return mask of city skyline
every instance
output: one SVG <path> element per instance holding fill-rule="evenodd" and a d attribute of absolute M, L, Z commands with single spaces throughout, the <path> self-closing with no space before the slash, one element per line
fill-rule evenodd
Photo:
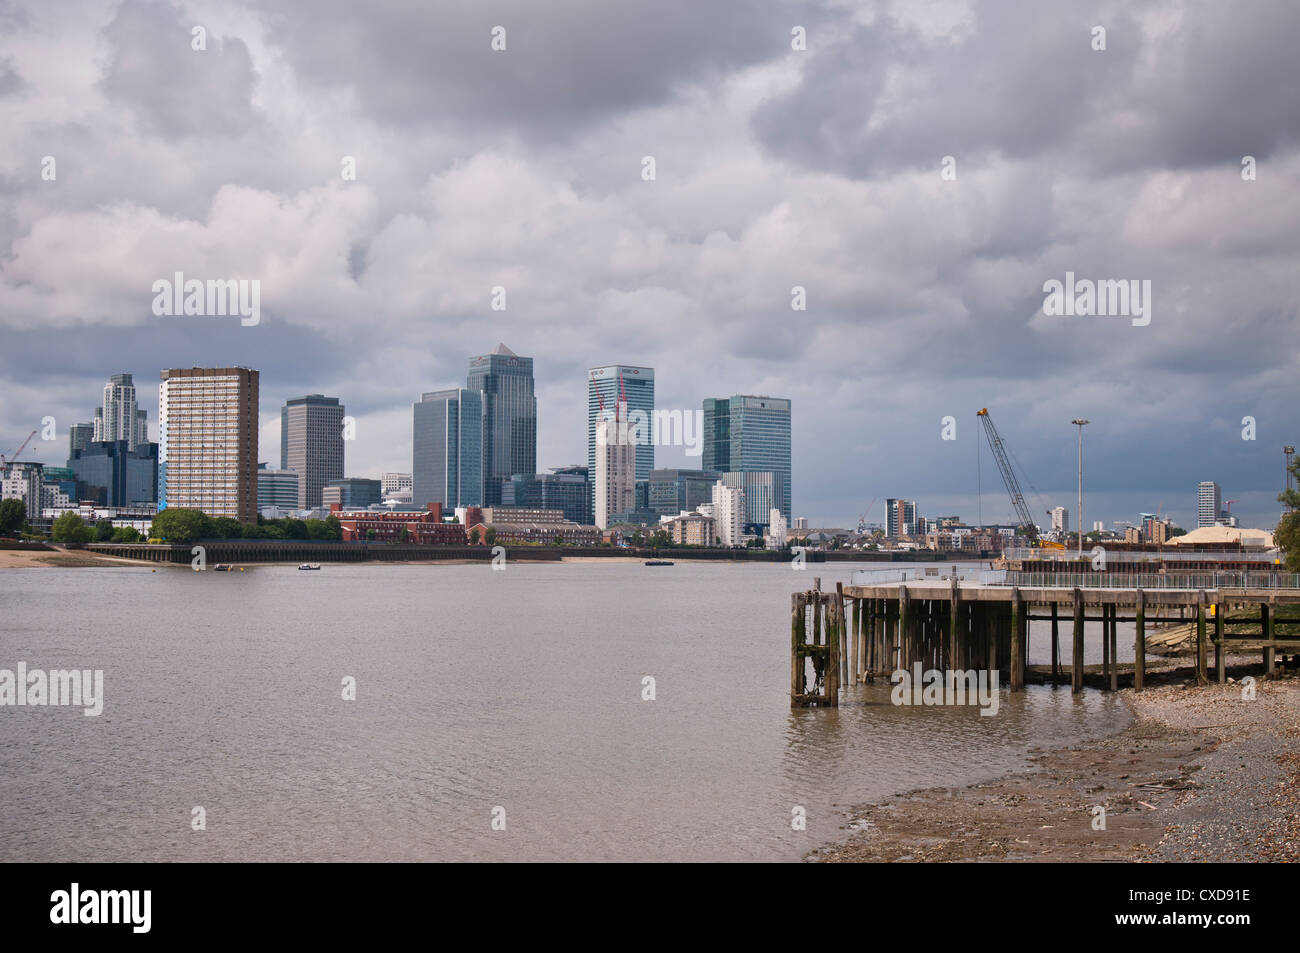
<path fill-rule="evenodd" d="M 358 431 L 348 455 L 356 474 L 401 469 L 412 397 L 463 379 L 465 357 L 504 341 L 536 361 L 538 469 L 584 462 L 585 371 L 609 360 L 656 368 L 659 407 L 693 409 L 706 394 L 778 394 L 793 401 L 795 510 L 815 521 L 849 526 L 875 497 L 902 494 L 943 511 L 976 513 L 977 409 L 989 406 L 1047 505 L 1073 506 L 1075 417 L 1087 417 L 1088 509 L 1108 522 L 1165 505 L 1183 526 L 1194 516 L 1189 487 L 1216 480 L 1245 524 L 1272 527 L 1296 402 L 1294 262 L 1300 250 L 1300 118 L 1289 65 L 1300 9 L 1260 4 L 1247 29 L 1231 8 L 1166 2 L 1103 12 L 1110 48 L 1093 50 L 1088 16 L 1046 4 L 797 7 L 807 49 L 791 49 L 792 10 L 758 5 L 737 29 L 731 18 L 687 4 L 611 18 L 599 43 L 527 4 L 506 3 L 518 44 L 493 55 L 481 12 L 411 10 L 396 41 L 389 21 L 343 5 L 326 17 L 290 2 L 278 16 L 224 6 L 207 53 L 192 51 L 183 10 L 129 1 L 74 19 L 37 7 L 13 27 L 0 85 L 10 117 L 8 214 L 0 217 L 0 320 L 7 336 L 0 362 L 0 444 L 13 448 L 48 415 L 59 421 L 59 446 L 38 441 L 26 456 L 55 465 L 106 371 L 243 363 L 263 371 L 265 409 L 304 393 L 343 394 Z M 1098 315 L 1044 313 L 1044 282 L 1072 275 L 1151 282 L 1149 325 Z M 259 319 L 155 314 L 153 284 L 175 276 L 262 280 Z M 277 446 L 279 421 L 262 415 L 260 442 Z M 699 466 L 661 446 L 656 467 Z M 985 470 L 983 509 L 1002 506 Z M 1185 95 L 1186 76 L 1207 77 L 1203 95 Z M 140 404 L 156 419 L 155 395 L 141 387 Z M 957 420 L 955 441 L 940 438 L 944 417 Z"/>
<path fill-rule="evenodd" d="M 1200 509 L 1201 486 L 1205 483 L 1221 483 L 1217 480 L 1198 480 L 1183 497 L 1167 492 L 1154 494 L 1160 498 L 1153 504 L 1149 495 L 1137 490 L 1097 491 L 1084 487 L 1090 504 L 1087 522 L 1092 526 L 1097 511 L 1094 506 L 1106 513 L 1102 520 L 1108 530 L 1116 524 L 1140 523 L 1142 516 L 1157 510 L 1174 524 L 1190 530 L 1202 524 Z M 918 501 L 916 515 L 931 517 L 940 513 L 957 512 L 967 524 L 1010 525 L 1017 521 L 999 482 L 985 445 L 978 450 L 982 457 L 982 495 L 926 494 L 924 501 Z M 1277 518 L 1253 523 L 1246 512 L 1266 513 L 1273 509 L 1280 511 L 1280 506 L 1271 506 L 1276 493 L 1270 490 L 1251 491 L 1231 490 L 1241 495 L 1233 500 L 1233 504 L 1246 503 L 1246 507 L 1238 506 L 1232 515 L 1240 520 L 1240 525 L 1271 530 Z M 64 466 L 68 461 L 68 449 L 76 438 L 71 427 L 66 437 L 60 432 L 58 441 L 33 441 L 21 459 L 54 467 Z M 1076 518 L 1071 488 L 1054 492 L 1035 490 L 1031 505 L 1032 514 L 1040 527 L 1051 527 L 1051 510 L 1061 505 L 1069 514 L 1072 521 Z M 405 457 L 405 469 L 357 466 L 349 461 L 346 473 L 335 479 L 359 477 L 377 478 L 384 472 L 410 472 L 412 447 L 408 409 Z M 819 518 L 817 507 L 795 507 L 790 518 L 805 516 L 811 526 L 840 527 L 853 528 L 864 513 L 842 515 L 838 518 Z M 283 421 L 284 404 L 303 397 L 280 400 L 281 412 L 273 422 L 259 410 L 259 431 L 263 458 L 269 441 L 273 437 L 270 445 L 283 446 L 283 429 L 274 425 Z M 682 448 L 669 446 L 649 449 L 677 457 L 670 462 L 655 456 L 654 469 L 699 469 L 700 456 L 681 456 Z M 157 392 L 153 387 L 137 388 L 135 399 L 141 424 L 153 415 L 148 397 Z M 883 528 L 886 524 L 883 495 L 869 501 L 869 509 L 865 512 L 866 522 Z M 535 475 L 575 464 L 551 461 L 537 464 Z M 104 391 L 124 378 L 129 385 L 133 374 L 117 372 L 109 375 Z M 1118 499 L 1135 499 L 1139 501 L 1131 512 L 1114 508 L 1127 504 L 1113 502 Z M 52 451 L 46 459 L 35 454 L 43 442 Z M 271 469 L 279 469 L 277 459 L 262 459 Z M 1039 515 L 1037 503 L 1041 500 L 1051 504 Z M 701 398 L 706 419 L 711 398 Z M 391 451 L 385 459 L 395 459 L 402 456 L 402 449 L 398 448 L 396 458 Z M 1283 477 L 1279 463 L 1279 490 Z M 92 425 L 79 423 L 72 426 L 86 428 Z M 628 367 L 633 365 L 604 365 L 608 367 Z M 486 499 L 487 485 L 485 481 L 483 493 Z M 61 442 L 62 450 L 52 447 Z M 972 477 L 976 468 L 971 464 Z M 705 447 L 710 446 L 706 435 Z"/>

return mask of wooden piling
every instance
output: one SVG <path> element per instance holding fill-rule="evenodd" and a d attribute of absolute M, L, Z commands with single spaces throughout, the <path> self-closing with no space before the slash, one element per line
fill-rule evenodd
<path fill-rule="evenodd" d="M 1196 656 L 1196 685 L 1208 685 L 1208 680 L 1206 668 L 1206 622 L 1207 598 L 1205 590 L 1199 590 L 1197 601 Z"/>
<path fill-rule="evenodd" d="M 1275 647 L 1272 643 L 1274 642 L 1274 615 L 1271 610 L 1271 606 L 1265 603 L 1261 607 L 1262 634 L 1265 642 L 1263 653 L 1263 659 L 1265 675 L 1271 677 L 1275 672 Z"/>
<path fill-rule="evenodd" d="M 1145 671 L 1146 638 L 1145 633 L 1145 593 L 1140 587 L 1136 590 L 1135 633 L 1135 654 L 1134 685 L 1135 691 L 1141 691 L 1144 685 Z"/>
<path fill-rule="evenodd" d="M 1225 606 L 1221 600 L 1215 604 L 1215 624 L 1214 629 L 1215 651 L 1215 663 L 1217 682 L 1222 685 L 1226 683 L 1226 652 L 1224 644 L 1224 616 Z"/>
<path fill-rule="evenodd" d="M 1103 680 L 1108 679 L 1111 671 L 1110 644 L 1110 606 L 1103 604 L 1101 608 L 1101 625 L 1103 656 L 1102 661 L 1102 672 Z"/>
<path fill-rule="evenodd" d="M 1118 605 L 1111 604 L 1110 609 L 1110 622 L 1108 635 L 1110 660 L 1109 687 L 1110 691 L 1114 692 L 1118 690 L 1117 626 L 1118 610 Z"/>
<path fill-rule="evenodd" d="M 861 671 L 859 664 L 859 646 L 861 626 L 861 600 L 854 598 L 852 602 L 853 609 L 852 614 L 851 657 L 851 669 L 850 684 L 856 684 L 860 681 Z"/>
<path fill-rule="evenodd" d="M 1022 691 L 1024 686 L 1023 648 L 1021 633 L 1024 611 L 1019 588 L 1013 586 L 1012 591 L 1010 630 L 1011 639 L 1010 648 L 1010 691 L 1015 692 Z"/>
<path fill-rule="evenodd" d="M 837 690 L 849 682 L 848 673 L 848 664 L 849 654 L 847 644 L 847 627 L 842 582 L 837 582 L 834 600 L 836 624 L 840 663 L 838 669 L 839 674 Z"/>
<path fill-rule="evenodd" d="M 1081 692 L 1083 687 L 1084 665 L 1084 626 L 1085 628 L 1083 597 L 1081 589 L 1075 588 L 1073 592 L 1073 642 L 1072 675 L 1071 679 L 1072 693 L 1077 694 Z"/>
<path fill-rule="evenodd" d="M 1059 669 L 1060 653 L 1058 618 L 1058 604 L 1054 600 L 1051 604 L 1051 676 L 1054 684 L 1058 681 L 1060 673 Z"/>
<path fill-rule="evenodd" d="M 954 566 L 949 599 L 948 668 L 955 671 L 962 668 L 959 661 L 959 627 L 960 613 L 958 580 L 956 570 Z"/>
<path fill-rule="evenodd" d="M 805 659 L 801 650 L 805 640 L 805 596 L 796 592 L 792 597 L 792 661 L 791 684 L 791 706 L 796 707 L 798 696 L 805 694 Z"/>

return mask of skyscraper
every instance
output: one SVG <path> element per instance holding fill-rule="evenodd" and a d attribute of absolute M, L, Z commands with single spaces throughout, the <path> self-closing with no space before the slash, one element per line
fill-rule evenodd
<path fill-rule="evenodd" d="M 1221 488 L 1216 482 L 1204 481 L 1198 484 L 1198 528 L 1216 526 L 1221 514 Z"/>
<path fill-rule="evenodd" d="M 299 476 L 298 507 L 306 509 L 322 506 L 322 489 L 327 483 L 344 478 L 344 462 L 343 417 L 346 411 L 338 398 L 312 394 L 286 401 L 281 411 L 281 470 L 294 470 Z"/>
<path fill-rule="evenodd" d="M 96 411 L 92 437 L 93 441 L 108 442 L 126 441 L 129 450 L 135 450 L 138 443 L 147 442 L 147 413 L 137 407 L 136 391 L 131 374 L 113 374 L 103 388 L 103 403 Z"/>
<path fill-rule="evenodd" d="M 80 423 L 69 426 L 69 455 L 70 459 L 78 450 L 84 450 L 94 439 L 94 425 L 89 423 Z"/>
<path fill-rule="evenodd" d="M 1050 511 L 1051 519 L 1051 528 L 1053 532 L 1062 533 L 1067 533 L 1069 530 L 1069 511 L 1065 507 L 1057 506 Z"/>
<path fill-rule="evenodd" d="M 745 513 L 745 501 L 743 489 L 728 486 L 720 480 L 714 485 L 712 497 L 715 532 L 722 546 L 734 547 L 742 545 L 743 528 Z"/>
<path fill-rule="evenodd" d="M 423 394 L 421 400 L 413 405 L 412 478 L 412 502 L 420 507 L 435 502 L 449 510 L 459 507 L 482 506 L 484 497 L 483 460 L 483 395 L 477 390 L 453 388 Z"/>
<path fill-rule="evenodd" d="M 907 536 L 913 535 L 916 531 L 917 516 L 916 512 L 917 502 L 891 498 L 886 500 L 886 536 L 890 537 Z"/>
<path fill-rule="evenodd" d="M 791 400 L 753 395 L 734 395 L 729 398 L 708 398 L 703 401 L 704 437 L 702 468 L 706 470 L 740 473 L 770 471 L 781 475 L 781 499 L 774 504 L 789 521 L 791 517 L 792 488 L 791 427 Z"/>
<path fill-rule="evenodd" d="M 194 508 L 214 517 L 231 517 L 247 523 L 257 520 L 257 486 L 259 371 L 241 367 L 162 370 L 160 392 L 160 485 L 165 471 L 165 491 L 160 487 L 160 506 Z"/>
<path fill-rule="evenodd" d="M 595 470 L 594 493 L 595 525 L 602 530 L 611 525 L 613 515 L 631 512 L 635 507 L 637 453 L 642 448 L 634 442 L 627 418 L 628 410 L 626 403 L 618 400 L 614 405 L 612 418 L 601 418 L 595 422 Z"/>
<path fill-rule="evenodd" d="M 516 474 L 534 474 L 537 466 L 537 404 L 534 392 L 533 359 L 518 356 L 502 343 L 490 354 L 471 358 L 465 387 L 483 394 L 483 473 L 485 506 L 501 505 L 503 484 Z"/>
<path fill-rule="evenodd" d="M 651 430 L 655 410 L 654 368 L 620 365 L 607 365 L 590 368 L 588 394 L 588 467 L 593 476 L 596 471 L 596 421 L 602 417 L 609 419 L 613 418 L 616 405 L 620 400 L 624 400 L 629 415 L 644 414 L 645 424 L 639 429 L 644 438 L 635 445 L 636 480 L 648 480 L 650 471 L 654 468 L 654 447 Z"/>

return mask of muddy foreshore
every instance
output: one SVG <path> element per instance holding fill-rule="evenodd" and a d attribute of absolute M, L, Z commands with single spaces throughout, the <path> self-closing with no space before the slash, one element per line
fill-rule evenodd
<path fill-rule="evenodd" d="M 806 859 L 818 862 L 1003 861 L 1103 862 L 1218 861 L 1300 861 L 1300 678 L 1260 679 L 1256 659 L 1242 657 L 1230 672 L 1235 680 L 1227 685 L 1189 686 L 1189 669 L 1180 669 L 1142 692 L 1122 691 L 1135 720 L 1120 733 L 1061 749 L 1029 749 L 1034 767 L 1026 773 L 958 789 L 937 788 L 915 791 L 852 810 L 847 842 L 816 849 Z M 1256 679 L 1253 698 L 1240 680 L 1251 673 Z"/>

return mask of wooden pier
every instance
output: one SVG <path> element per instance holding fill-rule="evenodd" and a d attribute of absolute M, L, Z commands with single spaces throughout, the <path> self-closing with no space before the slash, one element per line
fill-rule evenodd
<path fill-rule="evenodd" d="M 1051 621 L 1051 678 L 1064 680 L 1061 631 L 1069 625 L 1069 679 L 1074 693 L 1083 691 L 1086 640 L 1102 638 L 1102 682 L 1110 692 L 1118 689 L 1117 623 L 1135 623 L 1133 685 L 1139 691 L 1145 682 L 1147 625 L 1152 622 L 1196 621 L 1195 671 L 1199 684 L 1209 683 L 1209 651 L 1213 648 L 1215 680 L 1226 682 L 1226 654 L 1247 644 L 1261 650 L 1264 674 L 1274 675 L 1277 650 L 1300 650 L 1300 638 L 1278 638 L 1274 629 L 1279 605 L 1300 605 L 1300 589 L 1148 589 L 1041 587 L 963 583 L 953 579 L 843 586 L 824 593 L 817 578 L 811 591 L 793 593 L 791 707 L 838 707 L 840 687 L 880 679 L 921 662 L 923 669 L 996 671 L 1013 692 L 1024 690 L 1030 621 Z"/>

